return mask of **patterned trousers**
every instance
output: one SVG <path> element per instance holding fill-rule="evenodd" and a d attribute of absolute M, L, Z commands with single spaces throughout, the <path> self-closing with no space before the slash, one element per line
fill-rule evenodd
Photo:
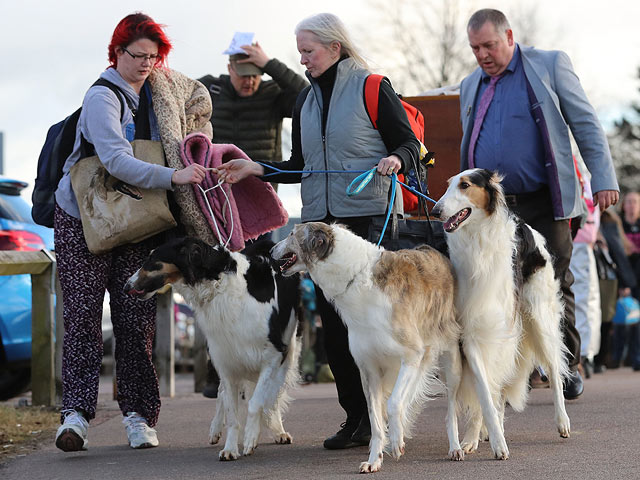
<path fill-rule="evenodd" d="M 156 303 L 155 297 L 144 302 L 124 292 L 123 287 L 127 280 L 142 264 L 153 246 L 153 239 L 118 247 L 106 254 L 96 255 L 89 252 L 84 237 L 81 221 L 69 215 L 56 205 L 54 231 L 57 266 L 63 297 L 64 335 L 62 369 L 63 395 L 63 409 L 71 408 L 83 411 L 87 420 L 94 418 L 98 399 L 99 377 L 103 351 L 101 322 L 105 290 L 109 290 L 112 325 L 115 341 L 115 358 L 117 385 L 117 401 L 123 414 L 135 411 L 147 420 L 150 427 L 155 425 L 159 416 L 160 404 L 158 380 L 152 361 L 152 350 L 155 331 Z"/>

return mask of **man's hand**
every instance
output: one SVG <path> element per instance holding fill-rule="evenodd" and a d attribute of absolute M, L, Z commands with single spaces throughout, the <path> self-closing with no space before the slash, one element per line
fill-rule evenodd
<path fill-rule="evenodd" d="M 248 58 L 240 60 L 237 60 L 237 63 L 251 63 L 255 64 L 259 68 L 263 69 L 266 64 L 270 60 L 269 58 L 262 49 L 258 42 L 252 45 L 244 45 L 240 47 L 248 54 Z"/>
<path fill-rule="evenodd" d="M 594 193 L 594 201 L 594 205 L 599 205 L 601 213 L 609 207 L 609 206 L 617 204 L 619 199 L 619 192 L 615 190 L 605 190 Z"/>

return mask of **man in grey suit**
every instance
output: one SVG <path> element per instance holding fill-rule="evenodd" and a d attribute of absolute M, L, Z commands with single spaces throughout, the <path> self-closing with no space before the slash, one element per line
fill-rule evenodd
<path fill-rule="evenodd" d="M 549 249 L 554 256 L 556 277 L 560 279 L 565 306 L 564 339 L 569 352 L 570 377 L 565 381 L 564 392 L 566 399 L 575 399 L 583 393 L 583 383 L 578 368 L 580 357 L 580 338 L 575 326 L 575 304 L 571 287 L 573 280 L 569 267 L 572 249 L 571 220 L 576 224 L 586 212 L 579 181 L 575 170 L 570 139 L 571 131 L 586 165 L 592 175 L 591 184 L 595 203 L 603 210 L 618 202 L 619 190 L 606 137 L 593 108 L 590 104 L 566 54 L 560 51 L 545 51 L 516 44 L 506 16 L 498 10 L 482 9 L 473 14 L 468 23 L 467 30 L 470 45 L 480 67 L 462 81 L 460 92 L 461 119 L 463 131 L 461 147 L 461 170 L 476 167 L 498 171 L 505 176 L 503 185 L 509 207 L 546 238 Z"/>

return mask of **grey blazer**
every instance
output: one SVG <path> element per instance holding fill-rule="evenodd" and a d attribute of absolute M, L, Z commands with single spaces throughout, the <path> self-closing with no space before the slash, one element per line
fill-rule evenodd
<path fill-rule="evenodd" d="M 567 55 L 561 51 L 548 51 L 521 46 L 520 50 L 524 71 L 536 101 L 531 110 L 540 128 L 546 152 L 545 165 L 554 207 L 555 220 L 577 217 L 586 214 L 585 206 L 581 198 L 581 189 L 574 167 L 569 129 L 573 135 L 585 164 L 592 175 L 591 184 L 593 193 L 605 190 L 619 190 L 606 136 L 594 110 L 591 106 Z M 462 81 L 460 91 L 460 107 L 463 136 L 461 144 L 461 170 L 468 168 L 468 149 L 473 124 L 475 100 L 481 80 L 481 68 L 477 69 Z"/>

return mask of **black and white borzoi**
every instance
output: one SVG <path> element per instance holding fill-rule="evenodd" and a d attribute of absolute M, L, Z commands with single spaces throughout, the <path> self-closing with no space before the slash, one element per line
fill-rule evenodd
<path fill-rule="evenodd" d="M 391 454 L 397 459 L 405 452 L 404 438 L 409 436 L 411 426 L 433 383 L 436 366 L 441 364 L 449 397 L 447 424 L 450 458 L 461 459 L 462 452 L 458 439 L 455 398 L 461 372 L 459 345 L 460 328 L 457 322 L 454 303 L 455 281 L 451 264 L 442 254 L 427 246 L 413 250 L 387 251 L 359 237 L 344 227 L 336 224 L 307 223 L 295 226 L 293 232 L 272 249 L 272 258 L 282 261 L 282 274 L 289 275 L 306 270 L 336 308 L 348 329 L 349 348 L 359 368 L 367 401 L 372 433 L 368 460 L 360 465 L 360 473 L 376 472 L 381 468 L 387 437 L 387 420 Z"/>
<path fill-rule="evenodd" d="M 549 376 L 552 389 L 557 429 L 562 437 L 569 437 L 570 421 L 565 409 L 562 382 L 568 371 L 561 329 L 562 307 L 559 283 L 554 277 L 553 265 L 542 235 L 510 213 L 505 202 L 500 176 L 487 170 L 471 169 L 450 178 L 448 189 L 432 210 L 432 215 L 443 219 L 450 256 L 458 279 L 458 307 L 462 329 L 462 342 L 464 357 L 463 378 L 459 391 L 459 399 L 469 415 L 462 443 L 465 453 L 476 451 L 483 420 L 488 431 L 491 448 L 496 458 L 507 459 L 509 455 L 503 429 L 505 402 L 518 412 L 526 405 L 529 375 L 537 365 L 542 366 Z"/>
<path fill-rule="evenodd" d="M 199 240 L 187 237 L 170 242 L 154 250 L 144 264 L 128 281 L 125 290 L 144 299 L 149 298 L 165 285 L 171 283 L 193 309 L 197 323 L 206 337 L 211 357 L 222 381 L 215 416 L 211 424 L 209 441 L 213 444 L 217 443 L 226 425 L 225 444 L 219 455 L 220 460 L 235 460 L 239 457 L 238 444 L 242 423 L 239 417 L 238 399 L 241 394 L 248 399 L 246 424 L 244 428 L 243 455 L 249 455 L 256 449 L 262 421 L 274 433 L 276 443 L 292 443 L 292 437 L 283 429 L 282 414 L 288 402 L 287 389 L 297 383 L 300 340 L 297 335 L 300 297 L 298 276 L 286 278 L 272 268 L 268 252 L 273 243 L 258 243 L 250 246 L 241 253 L 229 251 L 220 245 L 213 247 Z"/>

